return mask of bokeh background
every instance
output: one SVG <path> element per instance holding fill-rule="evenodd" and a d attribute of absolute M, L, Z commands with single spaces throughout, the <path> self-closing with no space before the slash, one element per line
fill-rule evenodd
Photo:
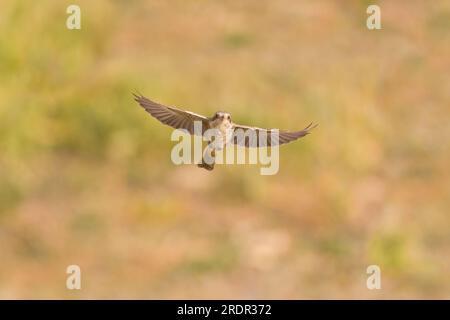
<path fill-rule="evenodd" d="M 0 15 L 0 298 L 240 298 L 328 298 L 450 298 L 450 125 L 450 1 L 336 1 L 256 0 L 48 1 L 2 0 Z M 191 165 L 174 166 L 170 159 L 172 129 L 159 124 L 134 102 L 130 93 L 137 90 L 154 100 L 210 115 L 218 109 L 227 110 L 242 124 L 299 130 L 312 121 L 321 125 L 304 140 L 280 147 L 280 172 L 273 176 L 260 176 L 258 166 L 219 166 L 211 173 Z M 366 6 L 374 3 L 381 6 L 382 30 L 369 31 L 366 27 Z M 77 263 L 82 270 L 82 290 L 66 290 L 66 266 Z M 366 266 L 379 264 L 382 274 L 382 290 L 366 289 Z M 66 7 L 74 3 L 81 7 L 82 30 L 66 29 Z"/>

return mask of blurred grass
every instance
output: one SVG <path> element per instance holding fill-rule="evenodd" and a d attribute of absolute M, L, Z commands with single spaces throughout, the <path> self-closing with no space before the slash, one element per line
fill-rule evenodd
<path fill-rule="evenodd" d="M 449 181 L 449 82 L 450 69 L 449 24 L 450 8 L 447 1 L 377 1 L 382 9 L 382 31 L 369 31 L 365 27 L 367 1 L 235 1 L 78 1 L 82 11 L 82 30 L 65 29 L 67 2 L 46 0 L 38 2 L 4 0 L 0 14 L 0 254 L 0 298 L 448 298 L 450 290 Z M 133 101 L 131 93 L 137 91 L 166 104 L 175 105 L 208 115 L 219 109 L 231 112 L 235 121 L 259 126 L 301 129 L 313 120 L 321 125 L 306 139 L 280 148 L 280 172 L 274 176 L 260 176 L 258 166 L 219 166 L 211 173 L 189 166 L 176 167 L 170 162 L 171 130 L 152 119 Z M 68 264 L 79 264 L 83 273 L 83 290 L 75 293 L 65 289 L 65 271 Z M 365 288 L 366 267 L 377 263 L 382 269 L 382 290 L 376 293 Z"/>

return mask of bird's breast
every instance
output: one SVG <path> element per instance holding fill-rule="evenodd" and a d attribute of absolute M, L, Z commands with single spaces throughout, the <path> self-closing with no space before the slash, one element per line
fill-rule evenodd
<path fill-rule="evenodd" d="M 215 129 L 217 129 L 217 133 L 213 144 L 214 148 L 220 149 L 224 147 L 229 143 L 232 137 L 233 131 L 232 127 L 231 125 L 222 123 L 223 124 L 218 125 Z"/>

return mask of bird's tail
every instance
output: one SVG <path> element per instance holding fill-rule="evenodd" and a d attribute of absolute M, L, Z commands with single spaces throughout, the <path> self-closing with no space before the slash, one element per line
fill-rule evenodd
<path fill-rule="evenodd" d="M 212 171 L 214 168 L 214 163 L 210 164 L 205 163 L 207 162 L 202 161 L 202 163 L 196 165 L 200 168 L 203 168 L 209 171 Z"/>
<path fill-rule="evenodd" d="M 198 167 L 203 168 L 209 171 L 211 171 L 214 169 L 215 161 L 215 150 L 208 147 L 207 147 L 203 155 L 202 160 L 200 164 L 197 164 Z"/>

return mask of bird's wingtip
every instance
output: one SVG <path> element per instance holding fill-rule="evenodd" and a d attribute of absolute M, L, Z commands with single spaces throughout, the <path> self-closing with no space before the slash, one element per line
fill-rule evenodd
<path fill-rule="evenodd" d="M 318 125 L 319 124 L 314 124 L 312 121 L 307 127 L 302 130 L 302 133 L 303 131 L 304 135 L 306 135 L 310 134 L 312 130 L 316 128 Z"/>
<path fill-rule="evenodd" d="M 308 133 L 312 130 L 316 128 L 318 125 L 319 124 L 314 124 L 312 121 L 308 126 L 303 129 L 303 131 L 308 131 Z"/>
<path fill-rule="evenodd" d="M 135 100 L 138 101 L 143 98 L 145 97 L 137 90 L 136 89 L 133 93 L 132 91 L 132 94 Z"/>

